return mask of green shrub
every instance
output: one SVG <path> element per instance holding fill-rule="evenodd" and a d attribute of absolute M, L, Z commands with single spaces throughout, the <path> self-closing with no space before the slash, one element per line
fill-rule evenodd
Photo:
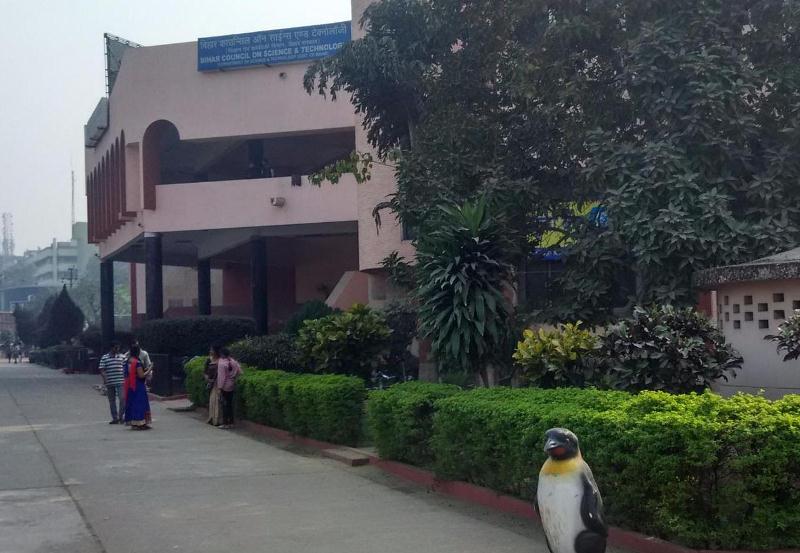
<path fill-rule="evenodd" d="M 301 365 L 298 351 L 292 336 L 283 333 L 273 335 L 252 337 L 245 338 L 230 345 L 231 355 L 241 363 L 257 367 L 292 372 L 301 372 Z"/>
<path fill-rule="evenodd" d="M 363 379 L 338 375 L 296 375 L 279 383 L 279 395 L 286 429 L 294 433 L 325 441 L 349 445 L 357 445 L 361 432 L 361 423 L 366 392 Z"/>
<path fill-rule="evenodd" d="M 293 337 L 298 335 L 305 322 L 309 320 L 316 320 L 340 312 L 328 306 L 323 300 L 313 300 L 303 304 L 287 321 L 284 327 L 284 332 Z"/>
<path fill-rule="evenodd" d="M 306 322 L 297 339 L 297 347 L 302 352 L 303 360 L 317 372 L 353 375 L 366 379 L 370 378 L 372 371 L 384 365 L 384 357 L 388 349 L 391 332 L 382 314 L 362 305 L 355 305 L 348 311 L 328 316 L 321 319 Z"/>
<path fill-rule="evenodd" d="M 62 344 L 46 348 L 30 351 L 29 356 L 30 362 L 46 366 L 55 369 L 60 369 L 83 370 L 88 369 L 88 357 L 89 353 L 88 349 L 80 346 L 75 346 Z"/>
<path fill-rule="evenodd" d="M 370 433 L 381 457 L 391 459 L 425 465 L 434 461 L 429 442 L 433 432 L 434 401 L 460 392 L 460 388 L 452 385 L 420 382 L 407 382 L 394 385 L 390 389 L 371 392 L 368 399 L 367 414 Z"/>
<path fill-rule="evenodd" d="M 283 412 L 283 406 L 280 400 L 280 384 L 295 376 L 291 373 L 273 370 L 256 370 L 247 373 L 240 377 L 238 384 L 239 396 L 241 400 L 241 408 L 240 415 L 254 422 L 278 428 L 286 428 Z"/>
<path fill-rule="evenodd" d="M 789 318 L 779 325 L 777 335 L 768 335 L 763 338 L 775 342 L 778 353 L 784 352 L 784 361 L 796 360 L 800 355 L 800 311 L 795 311 Z"/>
<path fill-rule="evenodd" d="M 208 352 L 210 346 L 215 343 L 228 344 L 255 333 L 255 325 L 252 319 L 240 317 L 201 316 L 185 318 L 152 320 L 146 322 L 138 329 L 137 334 L 142 347 L 150 353 L 165 354 L 180 356 L 202 355 Z"/>
<path fill-rule="evenodd" d="M 186 391 L 193 404 L 199 406 L 208 406 L 208 391 L 206 388 L 206 382 L 204 378 L 204 372 L 207 358 L 204 356 L 200 356 L 190 359 L 184 366 Z"/>
<path fill-rule="evenodd" d="M 544 457 L 542 446 L 543 432 L 550 427 L 565 426 L 578 433 L 584 455 L 593 470 L 604 496 L 610 522 L 697 548 L 760 549 L 800 546 L 800 486 L 800 464 L 797 459 L 797 444 L 800 437 L 800 421 L 794 400 L 774 402 L 748 395 L 725 399 L 710 393 L 682 395 L 646 391 L 634 397 L 624 393 L 589 390 L 490 389 L 458 394 L 436 401 L 432 445 L 437 473 L 446 478 L 464 480 L 531 499 Z"/>
<path fill-rule="evenodd" d="M 592 353 L 599 347 L 599 340 L 591 331 L 580 328 L 580 323 L 568 323 L 551 330 L 541 328 L 536 331 L 529 329 L 524 330 L 522 339 L 517 345 L 513 358 L 517 365 L 521 367 L 524 378 L 532 385 L 547 388 L 567 386 L 582 386 L 588 382 L 592 382 L 592 364 L 588 362 Z"/>
<path fill-rule="evenodd" d="M 742 359 L 725 340 L 722 334 L 701 314 L 689 308 L 677 309 L 670 305 L 645 309 L 635 308 L 632 318 L 606 328 L 598 355 L 606 365 L 607 377 L 614 387 L 631 391 L 648 390 L 659 390 L 677 393 L 686 393 L 707 388 L 716 380 L 723 379 L 727 381 L 729 376 L 735 376 L 735 370 L 741 367 Z"/>

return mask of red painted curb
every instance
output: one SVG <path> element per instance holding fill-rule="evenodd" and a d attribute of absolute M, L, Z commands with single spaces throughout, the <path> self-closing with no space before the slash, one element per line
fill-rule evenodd
<path fill-rule="evenodd" d="M 490 489 L 465 482 L 444 480 L 439 479 L 430 471 L 400 462 L 383 459 L 374 454 L 355 448 L 369 458 L 370 464 L 401 479 L 429 488 L 433 491 L 467 502 L 483 506 L 487 508 L 538 522 L 539 518 L 531 502 L 514 497 L 498 493 Z M 615 527 L 610 527 L 608 541 L 609 545 L 634 551 L 638 553 L 768 553 L 763 551 L 741 550 L 697 550 L 636 532 Z M 321 450 L 346 447 L 295 435 L 287 431 L 244 420 L 239 420 L 240 427 L 249 432 L 287 442 L 295 443 Z M 769 553 L 800 553 L 800 549 L 783 549 L 781 550 L 768 550 Z"/>

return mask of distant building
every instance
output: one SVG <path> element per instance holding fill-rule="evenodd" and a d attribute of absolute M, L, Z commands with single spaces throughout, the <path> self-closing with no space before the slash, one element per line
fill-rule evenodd
<path fill-rule="evenodd" d="M 14 317 L 12 312 L 0 311 L 0 335 L 9 332 L 12 334 L 16 335 L 16 321 Z"/>
<path fill-rule="evenodd" d="M 87 223 L 83 222 L 73 224 L 71 241 L 61 242 L 54 239 L 50 246 L 33 251 L 26 252 L 24 262 L 32 264 L 34 268 L 33 277 L 35 286 L 50 288 L 56 288 L 71 282 L 75 283 L 85 270 L 90 256 L 95 254 L 97 250 L 95 246 L 89 244 L 87 237 Z"/>
<path fill-rule="evenodd" d="M 796 310 L 800 309 L 800 247 L 783 253 L 742 264 L 715 268 L 698 273 L 696 283 L 701 290 L 711 291 L 711 315 L 729 343 L 743 356 L 744 364 L 736 378 L 727 382 L 721 381 L 713 386 L 716 390 L 727 395 L 738 391 L 753 393 L 763 392 L 769 398 L 777 398 L 787 394 L 800 393 L 800 360 L 783 362 L 783 354 L 777 353 L 775 343 L 764 338 L 768 335 L 777 334 L 777 328 Z"/>
<path fill-rule="evenodd" d="M 97 247 L 88 243 L 86 221 L 73 224 L 71 240 L 67 241 L 54 240 L 49 246 L 35 250 L 28 250 L 12 264 L 6 264 L 0 274 L 0 310 L 10 311 L 17 305 L 24 305 L 37 296 L 50 293 L 64 285 L 74 284 L 85 272 L 89 259 L 97 253 Z"/>

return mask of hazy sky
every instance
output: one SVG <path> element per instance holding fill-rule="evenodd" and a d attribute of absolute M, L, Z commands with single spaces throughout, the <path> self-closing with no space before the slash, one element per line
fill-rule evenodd
<path fill-rule="evenodd" d="M 103 33 L 107 32 L 144 45 L 191 41 L 201 37 L 350 20 L 350 0 L 0 0 L 0 212 L 13 212 L 17 253 L 47 245 L 53 238 L 68 239 L 70 223 L 70 168 L 74 168 L 76 179 L 77 220 L 85 220 L 83 126 L 105 90 Z"/>

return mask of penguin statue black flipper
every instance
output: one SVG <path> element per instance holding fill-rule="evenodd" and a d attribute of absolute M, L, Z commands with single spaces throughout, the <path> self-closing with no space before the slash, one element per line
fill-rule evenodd
<path fill-rule="evenodd" d="M 590 468 L 586 466 L 582 475 L 584 492 L 581 503 L 581 517 L 587 529 L 599 534 L 605 538 L 608 534 L 608 528 L 605 522 L 603 512 L 603 503 L 597 486 Z"/>
<path fill-rule="evenodd" d="M 604 553 L 606 549 L 606 540 L 608 533 L 608 529 L 603 517 L 603 507 L 602 500 L 590 470 L 587 466 L 586 471 L 582 476 L 584 492 L 581 503 L 581 517 L 587 529 L 578 534 L 575 540 L 575 553 Z"/>

